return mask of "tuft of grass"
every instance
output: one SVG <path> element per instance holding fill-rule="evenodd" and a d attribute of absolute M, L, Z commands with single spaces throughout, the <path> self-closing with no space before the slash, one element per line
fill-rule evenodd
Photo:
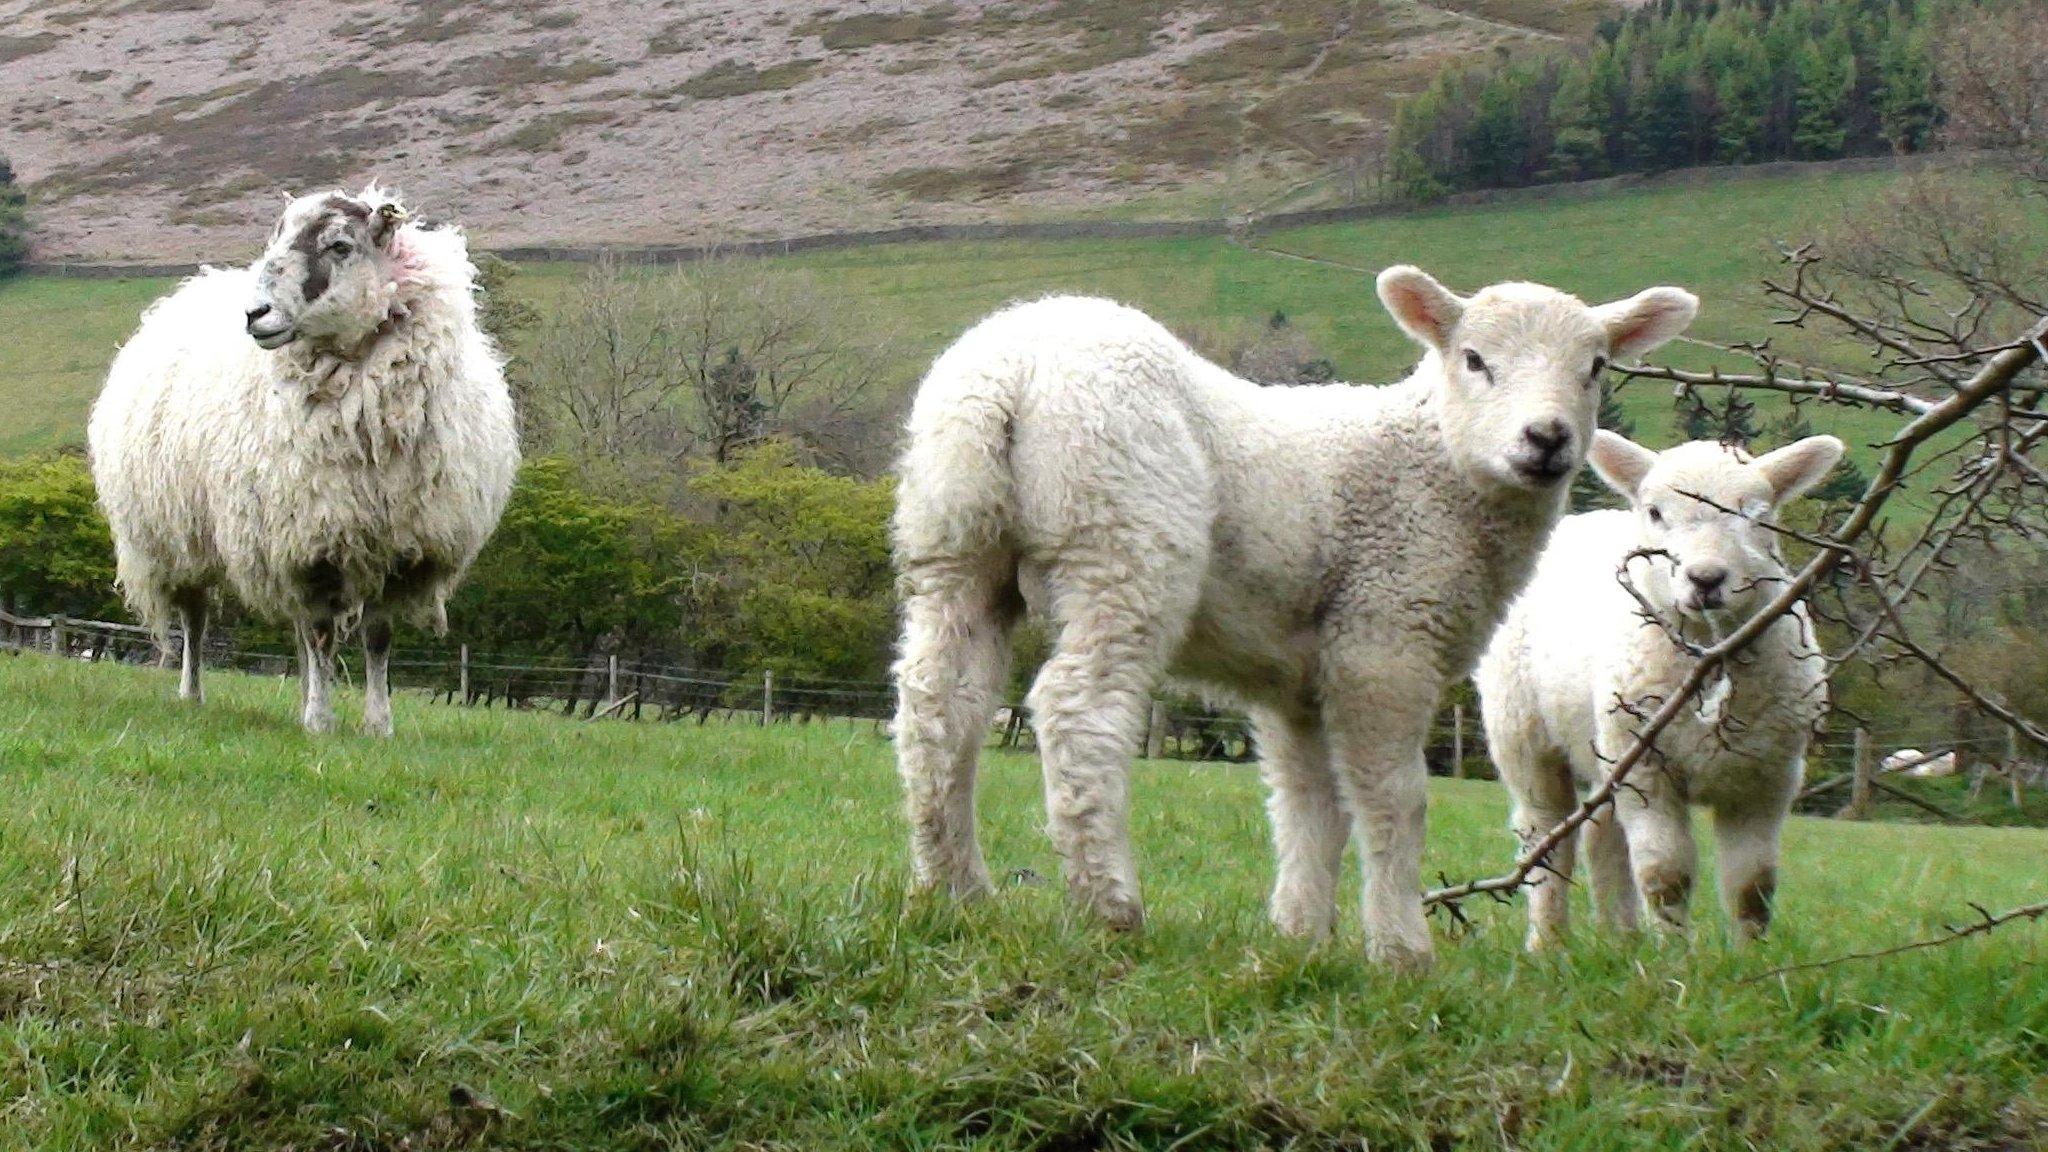
<path fill-rule="evenodd" d="M 1428 975 L 1392 975 L 1364 964 L 1348 884 L 1346 928 L 1324 948 L 1275 938 L 1258 911 L 1271 868 L 1257 780 L 1247 769 L 1150 763 L 1135 771 L 1135 822 L 1152 918 L 1141 935 L 1111 936 L 1068 914 L 1058 884 L 1019 883 L 966 908 L 907 893 L 896 780 L 887 743 L 866 723 L 780 727 L 596 724 L 399 700 L 397 739 L 310 738 L 295 728 L 293 682 L 216 674 L 205 709 L 180 706 L 168 673 L 12 655 L 0 668 L 0 1077 L 8 1102 L 2 1145 L 26 1148 L 1222 1148 L 1678 1148 L 2032 1147 L 2048 1135 L 2048 932 L 2027 925 L 1944 949 L 1745 984 L 1762 969 L 1929 933 L 1977 900 L 1996 907 L 2038 897 L 2043 832 L 1791 822 L 1778 933 L 1758 948 L 1734 946 L 1710 910 L 1690 940 L 1582 938 L 1556 955 L 1522 955 L 1519 907 L 1479 905 Z M 1031 759 L 995 753 L 984 771 L 983 836 L 996 875 L 1055 876 Z M 1461 876 L 1501 866 L 1513 852 L 1496 786 L 1441 780 L 1433 787 L 1429 869 Z"/>
<path fill-rule="evenodd" d="M 796 27 L 795 32 L 801 35 L 817 35 L 825 49 L 833 51 L 851 51 L 876 46 L 914 43 L 940 37 L 953 28 L 956 9 L 952 3 L 941 3 L 919 11 L 905 12 L 863 12 L 850 15 L 816 18 Z"/>
<path fill-rule="evenodd" d="M 798 58 L 758 68 L 749 63 L 733 60 L 723 61 L 681 83 L 677 89 L 683 94 L 700 100 L 715 100 L 770 91 L 780 91 L 795 87 L 808 79 L 822 61 L 815 58 Z"/>

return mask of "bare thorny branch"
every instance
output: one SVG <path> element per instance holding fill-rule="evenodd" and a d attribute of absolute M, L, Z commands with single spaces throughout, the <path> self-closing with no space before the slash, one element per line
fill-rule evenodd
<path fill-rule="evenodd" d="M 1910 659 L 1931 670 L 1963 699 L 2037 748 L 2048 749 L 2048 729 L 1971 681 L 1909 630 L 1902 610 L 1919 596 L 1930 573 L 1949 571 L 1958 542 L 1990 542 L 2000 533 L 2035 539 L 2048 476 L 2028 455 L 2048 431 L 2048 416 L 2013 398 L 2038 398 L 2042 384 L 2022 377 L 2048 355 L 2048 319 L 2035 314 L 2023 331 L 1986 338 L 1987 304 L 1930 291 L 1901 276 L 1864 278 L 1867 297 L 1888 302 L 1886 307 L 1860 310 L 1825 280 L 1815 251 L 1804 247 L 1785 251 L 1789 277 L 1766 282 L 1766 295 L 1786 307 L 1785 325 L 1803 328 L 1820 322 L 1869 350 L 1876 368 L 1857 374 L 1813 367 L 1781 356 L 1767 344 L 1715 347 L 1720 352 L 1746 354 L 1757 370 L 1694 372 L 1643 364 L 1621 366 L 1624 377 L 1670 382 L 1681 394 L 1703 388 L 1773 392 L 1799 403 L 1818 402 L 1897 414 L 1908 419 L 1883 443 L 1880 468 L 1831 532 L 1786 533 L 1814 550 L 1812 556 L 1761 610 L 1711 646 L 1687 645 L 1695 660 L 1676 691 L 1660 701 L 1637 701 L 1638 736 L 1566 820 L 1525 845 L 1511 869 L 1501 875 L 1444 886 L 1425 895 L 1425 904 L 1463 922 L 1462 901 L 1481 895 L 1504 900 L 1546 871 L 1548 857 L 1613 801 L 1645 760 L 1655 758 L 1657 737 L 1713 684 L 1726 664 L 1784 617 L 1825 589 L 1862 619 L 1845 619 L 1852 640 L 1832 663 L 1863 653 L 1875 661 Z M 1933 497 L 1928 524 L 1893 554 L 1881 516 L 1895 495 L 1919 487 Z M 1928 940 L 1841 958 L 1845 960 L 1892 955 L 1988 932 L 2001 925 L 2048 915 L 2048 901 L 1994 914 L 1979 908 L 1979 921 Z M 1840 962 L 1822 961 L 1775 970 L 1753 979 Z M 1929 484 L 1929 468 L 1949 466 L 1948 478 Z M 2012 305 L 2012 293 L 2001 293 L 1998 305 Z M 1867 588 L 1869 604 L 1852 593 Z"/>

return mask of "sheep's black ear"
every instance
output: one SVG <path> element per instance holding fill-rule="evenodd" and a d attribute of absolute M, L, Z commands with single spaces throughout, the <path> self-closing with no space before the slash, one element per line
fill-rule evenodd
<path fill-rule="evenodd" d="M 1796 498 L 1826 478 L 1843 456 L 1846 446 L 1837 438 L 1826 434 L 1808 437 L 1759 457 L 1751 465 L 1762 473 L 1772 490 L 1774 505 L 1782 505 Z"/>
<path fill-rule="evenodd" d="M 1588 462 L 1603 481 L 1618 494 L 1633 503 L 1643 480 L 1655 463 L 1657 454 L 1607 429 L 1597 429 L 1588 453 Z"/>
<path fill-rule="evenodd" d="M 1624 300 L 1603 305 L 1595 310 L 1607 331 L 1611 352 L 1617 357 L 1636 357 L 1664 344 L 1684 331 L 1697 314 L 1699 300 L 1691 293 L 1675 287 L 1654 287 Z"/>
<path fill-rule="evenodd" d="M 398 201 L 385 199 L 376 203 L 370 219 L 370 229 L 373 242 L 381 246 L 386 245 L 409 216 L 406 210 Z"/>
<path fill-rule="evenodd" d="M 1442 352 L 1446 351 L 1451 335 L 1465 308 L 1466 302 L 1419 268 L 1407 265 L 1398 265 L 1384 270 L 1377 279 L 1377 291 L 1382 303 L 1405 332 L 1427 347 Z"/>

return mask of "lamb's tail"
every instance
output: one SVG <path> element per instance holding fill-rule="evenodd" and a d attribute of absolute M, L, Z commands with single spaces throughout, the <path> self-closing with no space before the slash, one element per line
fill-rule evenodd
<path fill-rule="evenodd" d="M 909 424 L 908 444 L 899 464 L 900 485 L 893 532 L 899 570 L 907 576 L 922 566 L 960 564 L 980 565 L 998 557 L 1015 512 L 1010 449 L 1017 394 L 1031 367 L 1019 354 L 994 354 L 970 333 L 936 361 L 919 390 Z"/>

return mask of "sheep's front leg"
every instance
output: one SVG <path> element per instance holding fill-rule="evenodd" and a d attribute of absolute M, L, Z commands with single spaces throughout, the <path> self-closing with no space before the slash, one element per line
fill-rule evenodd
<path fill-rule="evenodd" d="M 303 683 L 303 726 L 310 733 L 328 733 L 334 729 L 334 716 L 330 696 L 333 677 L 336 641 L 335 622 L 331 619 L 302 620 L 297 623 Z"/>
<path fill-rule="evenodd" d="M 204 643 L 208 622 L 207 596 L 204 590 L 187 590 L 178 594 L 175 602 L 180 615 L 182 633 L 182 661 L 179 698 L 196 704 L 203 703 L 203 691 L 201 677 Z"/>
<path fill-rule="evenodd" d="M 1361 845 L 1364 883 L 1363 912 L 1369 957 L 1399 967 L 1424 967 L 1433 959 L 1433 948 L 1423 912 L 1421 870 L 1426 825 L 1427 770 L 1421 753 L 1437 698 L 1436 681 L 1418 668 L 1405 675 L 1386 674 L 1376 682 L 1325 692 L 1325 724 L 1339 789 Z"/>
<path fill-rule="evenodd" d="M 1319 722 L 1304 718 L 1257 712 L 1253 717 L 1262 776 L 1269 788 L 1268 811 L 1273 829 L 1277 859 L 1277 875 L 1270 902 L 1271 920 L 1283 934 L 1322 938 L 1333 931 L 1336 914 L 1336 893 L 1342 856 L 1349 833 L 1349 818 L 1337 791 L 1336 778 Z"/>
<path fill-rule="evenodd" d="M 1622 932 L 1631 932 L 1639 928 L 1640 898 L 1636 890 L 1627 839 L 1610 807 L 1598 813 L 1581 826 L 1581 839 L 1590 876 L 1595 907 L 1604 923 Z"/>
<path fill-rule="evenodd" d="M 389 689 L 389 659 L 393 630 L 390 618 L 382 610 L 368 609 L 364 619 L 365 676 L 365 704 L 362 725 L 364 735 L 390 737 L 394 730 Z"/>
<path fill-rule="evenodd" d="M 1784 795 L 1772 797 L 1738 809 L 1716 807 L 1713 815 L 1719 862 L 1719 882 L 1724 907 L 1744 939 L 1759 939 L 1767 932 L 1771 920 L 1776 889 L 1780 832 L 1800 776 L 1794 773 Z"/>

